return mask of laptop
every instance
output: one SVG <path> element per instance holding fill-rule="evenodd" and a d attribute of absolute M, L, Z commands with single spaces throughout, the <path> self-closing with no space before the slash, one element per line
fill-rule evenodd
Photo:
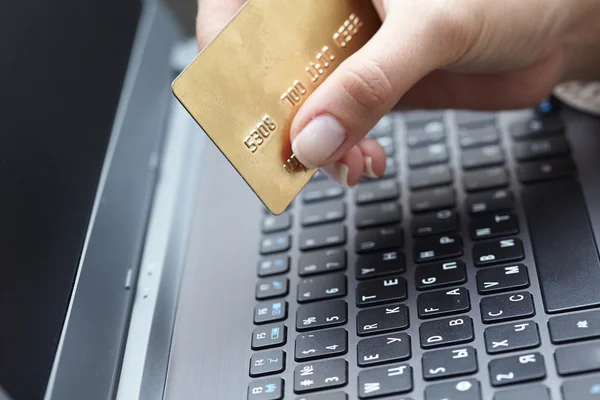
<path fill-rule="evenodd" d="M 600 119 L 563 106 L 552 99 L 533 109 L 488 113 L 463 110 L 395 112 L 382 119 L 369 135 L 380 141 L 389 156 L 385 177 L 346 190 L 318 173 L 282 216 L 272 216 L 172 96 L 169 84 L 198 51 L 193 40 L 183 38 L 173 17 L 159 1 L 105 1 L 11 4 L 1 20 L 3 54 L 15 55 L 3 60 L 2 86 L 15 106 L 4 114 L 1 177 L 3 184 L 0 307 L 4 319 L 0 331 L 0 385 L 9 399 L 151 399 L 348 400 L 361 399 L 408 400 L 545 399 L 584 400 L 600 398 L 600 264 L 596 239 L 600 234 L 600 185 L 597 177 L 600 149 Z M 24 16 L 35 29 L 24 29 Z"/>

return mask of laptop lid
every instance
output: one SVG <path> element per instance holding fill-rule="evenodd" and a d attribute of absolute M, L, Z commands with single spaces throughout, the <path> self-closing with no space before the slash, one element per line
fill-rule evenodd
<path fill-rule="evenodd" d="M 164 39 L 153 46 L 154 54 L 145 50 L 157 12 L 156 1 L 145 4 L 138 0 L 71 0 L 53 1 L 36 0 L 25 2 L 6 2 L 0 14 L 0 86 L 3 97 L 0 152 L 0 221 L 0 314 L 2 318 L 0 333 L 0 385 L 13 399 L 66 398 L 103 398 L 113 392 L 131 300 L 130 282 L 135 278 L 155 176 L 148 160 L 157 159 L 167 107 L 166 98 L 169 88 L 168 52 L 175 34 L 174 27 L 162 31 Z M 143 59 L 154 56 L 154 65 L 147 71 Z M 63 384 L 70 380 L 72 389 Z"/>

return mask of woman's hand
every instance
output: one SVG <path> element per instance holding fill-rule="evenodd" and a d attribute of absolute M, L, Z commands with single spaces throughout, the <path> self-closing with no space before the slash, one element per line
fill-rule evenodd
<path fill-rule="evenodd" d="M 498 110 L 533 106 L 550 93 L 556 84 L 571 79 L 600 79 L 600 0 L 458 0 L 454 1 L 440 0 L 373 0 L 384 22 L 379 32 L 360 50 L 339 66 L 305 102 L 294 119 L 291 130 L 292 148 L 298 159 L 308 168 L 322 167 L 339 182 L 351 186 L 355 185 L 362 175 L 377 177 L 383 174 L 385 167 L 385 153 L 379 144 L 365 136 L 378 120 L 396 106 L 408 108 L 446 108 Z M 198 41 L 201 48 L 218 32 L 244 2 L 240 0 L 199 0 Z"/>

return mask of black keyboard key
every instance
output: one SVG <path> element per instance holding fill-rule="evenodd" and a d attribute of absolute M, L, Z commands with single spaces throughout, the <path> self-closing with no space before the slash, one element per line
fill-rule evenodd
<path fill-rule="evenodd" d="M 390 115 L 386 115 L 381 119 L 378 122 L 371 130 L 368 135 L 371 137 L 389 136 L 393 136 L 394 132 L 394 120 Z"/>
<path fill-rule="evenodd" d="M 297 400 L 348 400 L 348 397 L 346 393 L 342 392 L 330 392 L 326 393 L 306 396 L 305 396 L 295 399 Z"/>
<path fill-rule="evenodd" d="M 564 122 L 559 118 L 538 117 L 516 124 L 511 127 L 511 134 L 515 140 L 523 140 L 532 139 L 550 136 L 561 135 L 564 131 Z"/>
<path fill-rule="evenodd" d="M 425 400 L 482 400 L 480 383 L 473 379 L 454 382 L 449 382 L 428 386 L 425 391 Z"/>
<path fill-rule="evenodd" d="M 277 324 L 275 325 L 271 325 L 259 327 L 254 330 L 252 334 L 252 349 L 255 350 L 266 349 L 266 348 L 282 346 L 287 343 L 287 327 L 283 324 Z"/>
<path fill-rule="evenodd" d="M 528 386 L 515 389 L 506 390 L 496 393 L 496 394 L 493 400 L 552 400 L 550 393 L 548 388 L 542 385 L 534 385 L 532 386 Z"/>
<path fill-rule="evenodd" d="M 501 167 L 492 167 L 492 168 L 470 171 L 465 171 L 463 175 L 463 182 L 466 191 L 471 192 L 499 188 L 507 186 L 509 181 L 508 174 L 505 168 Z"/>
<path fill-rule="evenodd" d="M 326 202 L 309 205 L 304 206 L 302 210 L 301 219 L 302 226 L 306 227 L 326 223 L 337 222 L 346 218 L 346 205 L 341 201 L 329 201 L 331 202 Z"/>
<path fill-rule="evenodd" d="M 535 315 L 535 311 L 533 299 L 531 294 L 527 292 L 519 292 L 517 293 L 493 296 L 483 298 L 480 303 L 480 308 L 482 319 L 484 323 L 492 323 L 506 321 L 523 318 L 531 317 Z"/>
<path fill-rule="evenodd" d="M 474 333 L 473 322 L 471 318 L 466 316 L 443 319 L 420 323 L 419 331 L 421 346 L 423 349 L 427 349 L 458 344 L 467 343 L 474 340 Z"/>
<path fill-rule="evenodd" d="M 288 272 L 290 268 L 290 259 L 288 255 L 277 255 L 273 256 L 267 257 L 261 259 L 258 264 L 258 271 L 257 273 L 259 277 L 266 277 L 276 275 L 284 274 Z"/>
<path fill-rule="evenodd" d="M 423 167 L 431 165 L 447 163 L 449 160 L 449 152 L 447 147 L 445 144 L 438 143 L 429 145 L 426 147 L 409 150 L 407 154 L 408 164 L 410 168 L 414 168 Z"/>
<path fill-rule="evenodd" d="M 594 339 L 600 338 L 600 311 L 590 311 L 581 313 L 561 316 L 550 318 L 548 323 L 551 339 L 553 343 L 558 344 L 576 341 Z"/>
<path fill-rule="evenodd" d="M 600 262 L 594 237 L 587 212 L 587 205 L 578 182 L 570 180 L 529 186 L 524 188 L 522 198 L 532 242 L 532 247 L 538 269 L 538 275 L 547 313 L 553 313 L 592 307 L 600 305 L 600 291 L 597 286 L 600 281 Z"/>
<path fill-rule="evenodd" d="M 251 358 L 250 363 L 250 376 L 255 377 L 280 373 L 285 370 L 285 361 L 286 355 L 283 350 L 271 350 L 253 354 Z"/>
<path fill-rule="evenodd" d="M 248 388 L 248 393 L 247 400 L 282 400 L 284 395 L 284 382 L 282 378 L 275 377 L 261 380 L 255 380 L 251 382 Z"/>
<path fill-rule="evenodd" d="M 413 193 L 410 198 L 411 210 L 414 213 L 426 212 L 449 208 L 453 208 L 456 203 L 456 197 L 454 189 L 449 187 L 440 187 L 440 188 L 425 190 Z"/>
<path fill-rule="evenodd" d="M 557 348 L 555 354 L 555 358 L 558 374 L 564 376 L 591 372 L 600 371 L 600 342 L 589 342 L 591 343 L 586 343 L 561 347 Z"/>
<path fill-rule="evenodd" d="M 594 376 L 589 376 L 582 378 L 573 379 L 565 382 L 562 387 L 563 400 L 597 400 L 600 392 L 600 378 L 599 374 Z"/>
<path fill-rule="evenodd" d="M 327 330 L 301 334 L 296 338 L 295 349 L 295 360 L 299 362 L 347 354 L 348 348 L 348 334 L 346 330 L 341 328 Z"/>
<path fill-rule="evenodd" d="M 497 145 L 488 145 L 486 146 L 464 150 L 463 151 L 461 156 L 463 169 L 470 169 L 488 167 L 503 165 L 505 162 L 505 156 L 501 147 Z"/>
<path fill-rule="evenodd" d="M 478 271 L 476 276 L 478 291 L 481 294 L 489 294 L 526 288 L 530 285 L 529 277 L 527 267 L 522 264 L 509 265 L 511 266 L 485 268 Z"/>
<path fill-rule="evenodd" d="M 393 137 L 394 136 L 380 136 L 376 138 L 377 142 L 382 146 L 385 152 L 387 157 L 392 157 L 395 153 L 395 141 Z"/>
<path fill-rule="evenodd" d="M 395 250 L 391 251 L 362 255 L 358 256 L 356 263 L 356 276 L 358 280 L 379 277 L 396 274 L 403 273 L 406 267 L 405 256 L 399 251 Z"/>
<path fill-rule="evenodd" d="M 330 272 L 345 270 L 347 258 L 346 255 L 346 250 L 341 248 L 335 248 L 300 254 L 298 274 L 301 276 L 307 276 Z"/>
<path fill-rule="evenodd" d="M 492 112 L 474 111 L 464 111 L 456 111 L 456 121 L 459 126 L 467 126 L 478 125 L 484 123 L 494 123 L 496 119 L 496 115 Z"/>
<path fill-rule="evenodd" d="M 413 388 L 412 368 L 410 366 L 398 364 L 384 367 L 371 369 L 359 372 L 358 379 L 358 395 L 360 399 L 369 399 L 384 396 L 401 394 L 411 392 Z"/>
<path fill-rule="evenodd" d="M 347 323 L 347 303 L 342 300 L 334 300 L 331 301 L 302 305 L 298 308 L 296 315 L 296 330 L 301 332 L 306 331 L 343 325 Z"/>
<path fill-rule="evenodd" d="M 373 227 L 377 226 L 397 223 L 401 221 L 402 217 L 401 207 L 396 203 L 387 202 L 387 203 L 376 204 L 359 207 L 356 212 L 355 217 L 355 226 L 360 229 Z"/>
<path fill-rule="evenodd" d="M 280 277 L 282 278 L 272 278 L 262 279 L 257 283 L 256 287 L 256 291 L 255 295 L 257 300 L 261 300 L 273 298 L 286 296 L 289 291 L 289 280 L 286 278 Z"/>
<path fill-rule="evenodd" d="M 436 165 L 429 167 L 416 169 L 411 171 L 409 175 L 409 186 L 411 190 L 418 190 L 438 186 L 442 186 L 450 184 L 453 180 L 451 168 L 446 165 Z"/>
<path fill-rule="evenodd" d="M 304 251 L 333 246 L 342 245 L 346 243 L 346 228 L 342 225 L 326 225 L 324 226 L 315 227 L 304 229 L 300 234 L 300 249 Z"/>
<path fill-rule="evenodd" d="M 534 348 L 539 347 L 541 343 L 538 326 L 535 322 L 529 321 L 504 325 L 488 327 L 484 332 L 486 349 L 489 354 L 495 354 Z"/>
<path fill-rule="evenodd" d="M 418 237 L 434 235 L 445 233 L 458 231 L 459 227 L 459 221 L 458 216 L 455 211 L 447 209 L 432 213 L 414 216 L 412 222 L 412 233 L 414 237 Z"/>
<path fill-rule="evenodd" d="M 411 356 L 411 345 L 410 336 L 405 333 L 396 333 L 383 336 L 360 340 L 357 346 L 358 365 L 361 367 L 376 365 L 392 362 L 408 360 Z"/>
<path fill-rule="evenodd" d="M 462 348 L 437 350 L 424 353 L 422 357 L 423 376 L 425 380 L 431 380 L 462 376 L 476 373 L 478 370 L 477 356 L 476 351 L 473 347 L 467 346 Z"/>
<path fill-rule="evenodd" d="M 445 141 L 446 135 L 446 130 L 442 119 L 438 120 L 433 120 L 418 124 L 411 124 L 406 133 L 406 142 L 408 147 L 412 148 L 425 146 Z"/>
<path fill-rule="evenodd" d="M 532 353 L 519 356 L 513 356 L 505 358 L 492 360 L 489 364 L 489 372 L 492 386 L 502 386 L 544 379 L 546 376 L 546 372 L 544 358 L 540 353 Z"/>
<path fill-rule="evenodd" d="M 260 324 L 284 320 L 287 318 L 288 305 L 286 301 L 282 300 L 277 301 L 263 302 L 257 305 L 254 310 L 254 324 Z"/>
<path fill-rule="evenodd" d="M 290 235 L 286 233 L 276 234 L 266 236 L 262 239 L 261 244 L 260 251 L 262 255 L 267 255 L 286 251 L 290 249 L 291 245 L 291 239 Z"/>
<path fill-rule="evenodd" d="M 358 205 L 362 205 L 381 201 L 396 200 L 400 195 L 400 189 L 398 183 L 394 180 L 379 180 L 377 181 L 371 182 L 360 185 L 355 189 L 355 200 Z"/>
<path fill-rule="evenodd" d="M 464 149 L 466 149 L 495 144 L 499 143 L 500 139 L 500 133 L 497 127 L 493 124 L 483 124 L 483 125 L 467 127 L 460 129 L 458 134 L 460 146 Z"/>
<path fill-rule="evenodd" d="M 319 201 L 328 200 L 334 199 L 342 197 L 345 193 L 345 188 L 334 181 L 329 179 L 327 180 L 320 181 L 313 183 L 309 183 L 305 188 L 302 195 L 304 203 L 310 203 Z"/>
<path fill-rule="evenodd" d="M 401 227 L 397 225 L 383 227 L 365 230 L 362 230 L 356 233 L 355 240 L 355 251 L 359 254 L 361 254 L 398 248 L 403 246 L 403 232 Z"/>
<path fill-rule="evenodd" d="M 347 287 L 347 280 L 345 275 L 341 274 L 327 274 L 329 275 L 317 276 L 304 279 L 299 282 L 298 287 L 297 300 L 299 303 L 303 303 L 322 300 L 331 298 L 342 297 L 346 295 Z"/>
<path fill-rule="evenodd" d="M 417 305 L 419 318 L 424 319 L 461 313 L 469 311 L 471 307 L 469 293 L 466 288 L 461 287 L 456 289 L 438 291 L 421 294 L 417 300 Z"/>
<path fill-rule="evenodd" d="M 401 301 L 405 300 L 407 297 L 407 284 L 405 279 L 398 275 L 364 281 L 357 284 L 356 291 L 356 303 L 358 307 L 363 307 L 388 303 L 388 302 Z"/>
<path fill-rule="evenodd" d="M 464 262 L 460 261 L 451 261 L 449 262 L 442 262 L 425 265 L 416 268 L 415 275 L 416 288 L 419 290 L 425 290 L 457 285 L 467 282 L 467 277 L 466 268 Z"/>
<path fill-rule="evenodd" d="M 463 242 L 461 237 L 457 234 L 450 234 L 442 236 L 429 238 L 423 238 L 416 240 L 413 249 L 415 260 L 415 262 L 420 263 L 445 259 L 459 257 L 463 255 Z"/>
<path fill-rule="evenodd" d="M 550 160 L 534 162 L 530 162 L 519 165 L 517 172 L 520 181 L 525 184 L 549 180 L 552 180 L 569 177 L 575 174 L 576 167 L 572 160 L 568 159 L 556 159 L 554 160 Z"/>
<path fill-rule="evenodd" d="M 294 374 L 294 392 L 298 394 L 308 392 L 336 388 L 346 386 L 348 382 L 348 365 L 346 361 L 342 359 L 336 359 L 332 360 L 322 361 L 298 365 L 295 369 Z"/>
<path fill-rule="evenodd" d="M 476 243 L 473 248 L 473 259 L 476 266 L 484 266 L 501 263 L 505 263 L 522 260 L 524 257 L 523 245 L 520 239 L 514 238 L 509 238 L 480 243 Z"/>
<path fill-rule="evenodd" d="M 487 239 L 504 236 L 514 235 L 519 233 L 519 223 L 516 215 L 512 213 L 495 213 L 497 214 L 492 214 L 474 217 L 469 224 L 470 235 L 473 240 Z"/>
<path fill-rule="evenodd" d="M 518 161 L 524 161 L 557 156 L 568 154 L 570 150 L 567 140 L 564 136 L 556 136 L 549 138 L 520 142 L 515 145 L 515 156 Z"/>
<path fill-rule="evenodd" d="M 284 214 L 267 216 L 263 219 L 262 226 L 262 233 L 268 234 L 287 230 L 291 227 L 292 219 L 290 213 L 282 213 Z"/>
<path fill-rule="evenodd" d="M 407 329 L 409 326 L 409 320 L 408 307 L 399 303 L 395 303 L 384 306 L 371 308 L 359 311 L 357 315 L 357 335 L 362 336 L 385 333 L 394 331 Z"/>
<path fill-rule="evenodd" d="M 503 189 L 499 189 L 499 190 L 474 194 L 468 196 L 466 201 L 467 205 L 467 212 L 472 215 L 476 215 L 495 212 L 511 210 L 515 207 L 514 195 L 510 191 Z"/>

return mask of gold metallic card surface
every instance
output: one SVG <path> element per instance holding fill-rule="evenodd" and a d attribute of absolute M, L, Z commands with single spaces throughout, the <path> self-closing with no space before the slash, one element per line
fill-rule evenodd
<path fill-rule="evenodd" d="M 290 125 L 300 106 L 306 99 L 342 62 L 359 49 L 374 35 L 380 25 L 380 19 L 370 0 L 249 0 L 221 32 L 192 62 L 173 83 L 173 93 L 272 213 L 279 214 L 284 211 L 317 170 L 307 170 L 293 156 L 289 137 Z"/>

